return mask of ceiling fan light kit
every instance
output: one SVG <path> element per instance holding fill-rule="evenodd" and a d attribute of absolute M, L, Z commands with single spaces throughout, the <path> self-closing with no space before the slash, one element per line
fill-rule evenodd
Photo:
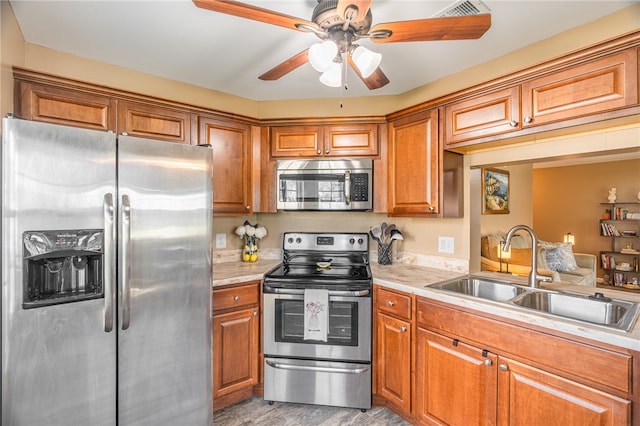
<path fill-rule="evenodd" d="M 351 55 L 354 62 L 358 68 L 363 78 L 369 77 L 378 67 L 382 59 L 382 54 L 374 52 L 368 49 L 363 46 L 357 46 L 353 51 Z"/>
<path fill-rule="evenodd" d="M 333 62 L 329 69 L 322 74 L 319 78 L 320 82 L 330 87 L 340 87 L 342 84 L 342 62 Z"/>
<path fill-rule="evenodd" d="M 491 26 L 491 16 L 487 7 L 479 0 L 460 0 L 439 13 L 437 17 L 372 25 L 373 20 L 371 10 L 372 0 L 318 0 L 318 4 L 314 9 L 310 21 L 233 0 L 192 0 L 197 7 L 304 32 L 311 32 L 324 41 L 315 44 L 281 63 L 258 77 L 264 81 L 276 80 L 309 61 L 313 68 L 322 73 L 320 80 L 324 84 L 334 87 L 345 85 L 347 64 L 352 68 L 363 83 L 371 90 L 380 88 L 388 84 L 389 80 L 379 67 L 383 55 L 352 43 L 361 38 L 367 38 L 376 43 L 418 42 L 440 40 L 460 40 L 480 38 Z"/>
<path fill-rule="evenodd" d="M 338 52 L 338 47 L 332 40 L 327 40 L 323 42 L 314 44 L 309 48 L 308 55 L 308 59 L 312 67 L 319 72 L 325 72 L 331 67 Z"/>

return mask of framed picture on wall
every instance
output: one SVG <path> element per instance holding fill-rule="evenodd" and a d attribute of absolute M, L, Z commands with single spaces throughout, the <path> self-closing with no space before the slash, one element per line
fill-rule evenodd
<path fill-rule="evenodd" d="M 509 172 L 505 170 L 489 168 L 482 168 L 482 195 L 483 199 L 482 206 L 482 214 L 509 214 Z"/>

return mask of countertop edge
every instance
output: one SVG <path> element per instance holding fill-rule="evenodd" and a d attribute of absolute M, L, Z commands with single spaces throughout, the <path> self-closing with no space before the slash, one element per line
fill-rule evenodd
<path fill-rule="evenodd" d="M 640 320 L 638 320 L 630 332 L 617 331 L 598 326 L 591 326 L 581 322 L 536 312 L 498 302 L 456 295 L 427 287 L 427 286 L 468 274 L 408 264 L 380 265 L 372 262 L 371 267 L 374 284 L 399 291 L 424 297 L 488 314 L 501 317 L 571 335 L 640 352 Z M 214 264 L 214 275 L 213 288 L 257 280 L 262 280 L 267 272 L 281 262 L 277 260 L 261 260 L 255 263 L 227 262 Z M 586 293 L 594 292 L 594 288 L 560 283 L 544 284 L 543 288 Z M 597 288 L 607 296 L 640 303 L 640 295 Z M 505 275 L 491 272 L 481 272 L 472 274 L 501 279 L 506 279 Z M 526 285 L 526 277 L 511 276 L 507 279 Z"/>

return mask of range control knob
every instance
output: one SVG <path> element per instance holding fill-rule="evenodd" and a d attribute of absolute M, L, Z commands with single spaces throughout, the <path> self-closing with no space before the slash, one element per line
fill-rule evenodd
<path fill-rule="evenodd" d="M 302 241 L 303 240 L 299 237 L 297 238 L 296 239 L 296 243 L 300 244 Z"/>
<path fill-rule="evenodd" d="M 289 237 L 287 241 L 289 244 L 293 243 L 293 238 L 291 237 Z"/>
<path fill-rule="evenodd" d="M 358 239 L 358 244 L 361 245 L 364 243 L 364 240 L 361 238 Z"/>
<path fill-rule="evenodd" d="M 352 237 L 349 241 L 349 242 L 351 245 L 355 244 L 355 239 L 353 238 Z"/>

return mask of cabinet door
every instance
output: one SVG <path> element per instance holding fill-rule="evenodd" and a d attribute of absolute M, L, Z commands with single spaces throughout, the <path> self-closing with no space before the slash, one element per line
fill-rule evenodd
<path fill-rule="evenodd" d="M 434 110 L 420 114 L 414 118 L 399 120 L 390 124 L 388 157 L 389 165 L 389 215 L 421 216 L 439 213 L 439 183 L 440 161 L 438 137 L 438 110 Z"/>
<path fill-rule="evenodd" d="M 446 106 L 444 111 L 445 131 L 444 138 L 446 146 L 477 138 L 505 133 L 520 129 L 520 85 L 515 87 L 507 88 L 472 98 Z"/>
<path fill-rule="evenodd" d="M 630 424 L 631 402 L 526 365 L 503 357 L 499 357 L 498 386 L 498 411 L 499 425 L 518 425 L 529 424 L 535 418 L 536 424 L 547 425 L 609 426 Z"/>
<path fill-rule="evenodd" d="M 407 412 L 411 411 L 411 323 L 382 314 L 378 312 L 377 319 L 377 353 L 377 394 L 389 401 Z"/>
<path fill-rule="evenodd" d="M 324 156 L 338 157 L 371 156 L 378 156 L 378 127 L 374 124 L 345 124 L 343 125 L 332 125 L 324 127 Z"/>
<path fill-rule="evenodd" d="M 106 96 L 41 84 L 20 81 L 16 83 L 16 93 L 14 109 L 20 117 L 24 119 L 104 131 L 111 130 L 116 131 L 116 101 L 112 98 Z"/>
<path fill-rule="evenodd" d="M 126 133 L 131 136 L 162 140 L 172 142 L 190 144 L 191 114 L 187 111 L 169 108 L 162 106 L 126 101 L 118 101 L 118 134 Z"/>
<path fill-rule="evenodd" d="M 322 155 L 322 130 L 320 126 L 281 126 L 277 127 L 272 127 L 270 132 L 271 146 L 271 153 L 272 157 L 280 158 L 293 157 L 313 157 Z"/>
<path fill-rule="evenodd" d="M 199 144 L 211 144 L 213 151 L 213 207 L 214 213 L 231 214 L 251 214 L 251 153 L 250 126 L 242 123 L 205 117 L 199 117 Z"/>
<path fill-rule="evenodd" d="M 423 424 L 462 426 L 496 424 L 496 367 L 497 355 L 479 349 L 450 338 L 419 328 L 417 332 L 417 345 L 415 415 Z"/>
<path fill-rule="evenodd" d="M 603 112 L 636 104 L 638 100 L 638 62 L 636 49 L 630 49 L 607 57 L 524 82 L 522 86 L 522 105 L 523 127 L 538 125 Z"/>
<path fill-rule="evenodd" d="M 258 308 L 251 308 L 213 316 L 213 400 L 239 390 L 251 387 L 258 383 L 259 321 Z"/>

